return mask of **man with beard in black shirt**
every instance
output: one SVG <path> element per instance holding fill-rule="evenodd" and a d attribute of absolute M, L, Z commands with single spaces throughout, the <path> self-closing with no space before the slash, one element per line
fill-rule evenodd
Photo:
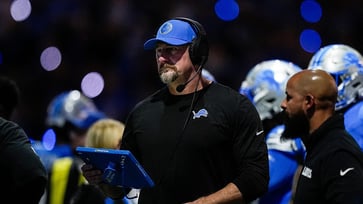
<path fill-rule="evenodd" d="M 303 70 L 292 76 L 288 81 L 286 87 L 286 97 L 280 105 L 286 114 L 285 123 L 286 127 L 282 137 L 288 138 L 290 136 L 300 136 L 305 144 L 307 152 L 302 170 L 300 174 L 296 189 L 294 200 L 294 204 L 302 204 L 345 203 L 354 204 L 363 203 L 363 153 L 357 143 L 353 138 L 345 129 L 343 115 L 335 113 L 335 106 L 337 99 L 337 87 L 334 80 L 330 74 L 322 70 Z"/>
<path fill-rule="evenodd" d="M 121 149 L 130 150 L 153 179 L 155 186 L 141 189 L 138 204 L 153 203 L 161 204 L 202 203 L 245 203 L 255 199 L 267 191 L 269 176 L 267 148 L 260 118 L 253 104 L 244 96 L 229 87 L 207 79 L 200 73 L 208 57 L 208 45 L 204 28 L 196 21 L 185 18 L 176 18 L 167 21 L 161 25 L 155 38 L 148 40 L 144 45 L 145 49 L 154 50 L 160 80 L 167 85 L 162 88 L 135 106 L 127 119 L 124 134 L 122 140 Z M 94 170 L 91 165 L 86 165 L 81 168 L 85 177 L 90 183 L 101 185 L 105 188 L 110 186 L 102 182 L 102 171 Z M 105 191 L 114 199 L 123 198 L 122 188 L 114 189 Z"/>

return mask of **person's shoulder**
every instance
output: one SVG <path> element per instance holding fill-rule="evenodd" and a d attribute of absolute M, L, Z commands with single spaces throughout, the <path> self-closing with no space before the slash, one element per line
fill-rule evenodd
<path fill-rule="evenodd" d="M 230 104 L 234 104 L 241 105 L 245 106 L 245 105 L 249 106 L 253 106 L 253 105 L 248 98 L 234 89 L 229 86 L 216 82 L 214 82 L 210 87 L 210 91 L 207 91 L 207 96 L 213 98 L 216 102 Z"/>
<path fill-rule="evenodd" d="M 208 90 L 205 95 L 205 99 L 216 106 L 213 107 L 219 107 L 222 109 L 231 111 L 235 113 L 236 114 L 243 114 L 241 115 L 253 114 L 258 115 L 257 111 L 252 103 L 248 98 L 232 88 L 226 85 L 218 83 L 213 83 Z"/>
<path fill-rule="evenodd" d="M 18 124 L 12 121 L 6 119 L 0 116 L 0 126 L 18 126 Z"/>
<path fill-rule="evenodd" d="M 363 118 L 363 111 L 360 110 L 363 110 L 363 100 L 354 104 L 344 111 L 344 114 L 345 120 L 351 120 L 353 121 L 358 120 L 362 120 Z"/>
<path fill-rule="evenodd" d="M 218 82 L 212 82 L 211 87 L 210 85 L 211 89 L 213 89 L 223 91 L 227 91 L 238 92 L 236 91 L 229 86 L 226 85 Z"/>
<path fill-rule="evenodd" d="M 168 90 L 167 87 L 163 87 L 152 94 L 148 96 L 142 100 L 137 103 L 136 104 L 132 109 L 130 112 L 130 115 L 132 115 L 138 112 L 143 112 L 143 110 L 151 108 L 150 107 L 150 105 L 155 104 L 156 104 L 155 102 L 163 100 L 167 95 L 168 94 Z"/>
<path fill-rule="evenodd" d="M 241 94 L 236 90 L 227 85 L 216 82 L 213 82 L 210 87 L 211 93 L 214 93 L 220 95 L 225 95 L 231 97 L 246 98 L 245 96 Z"/>
<path fill-rule="evenodd" d="M 325 135 L 319 143 L 317 149 L 319 149 L 318 151 L 324 152 L 328 154 L 333 154 L 337 152 L 343 151 L 350 152 L 361 152 L 361 150 L 358 144 L 354 139 L 350 133 L 348 132 L 343 128 L 341 129 L 336 129 L 331 131 Z"/>
<path fill-rule="evenodd" d="M 137 103 L 135 107 L 136 108 L 137 108 L 148 103 L 154 102 L 160 100 L 165 97 L 168 93 L 168 91 L 167 87 L 164 87 L 160 89 L 146 97 L 142 100 Z"/>
<path fill-rule="evenodd" d="M 5 119 L 1 117 L 0 118 L 0 135 L 2 135 L 2 139 L 3 138 L 7 136 L 12 136 L 12 138 L 16 138 L 13 136 L 18 135 L 16 136 L 22 135 L 26 137 L 26 135 L 22 127 L 20 127 L 20 125 L 15 122 Z"/>

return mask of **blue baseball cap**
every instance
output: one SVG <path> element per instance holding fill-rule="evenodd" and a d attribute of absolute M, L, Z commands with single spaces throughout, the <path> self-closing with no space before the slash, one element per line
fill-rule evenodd
<path fill-rule="evenodd" d="M 173 19 L 175 20 L 169 20 L 162 24 L 158 30 L 156 37 L 148 40 L 144 43 L 144 49 L 147 50 L 153 49 L 156 47 L 156 43 L 159 41 L 166 43 L 166 44 L 173 45 L 177 46 L 187 44 L 192 42 L 192 41 L 196 36 L 196 34 L 191 25 L 187 22 L 181 20 L 177 20 Z"/>

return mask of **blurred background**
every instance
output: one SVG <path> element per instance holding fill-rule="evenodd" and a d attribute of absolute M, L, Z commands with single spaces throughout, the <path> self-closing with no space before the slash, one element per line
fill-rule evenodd
<path fill-rule="evenodd" d="M 136 103 L 163 86 L 159 80 L 153 51 L 144 51 L 142 43 L 155 35 L 158 28 L 164 21 L 177 16 L 193 18 L 203 24 L 206 30 L 210 45 L 210 56 L 205 68 L 212 73 L 217 81 L 238 90 L 249 69 L 261 61 L 272 59 L 283 59 L 294 63 L 303 68 L 307 67 L 311 57 L 319 48 L 332 43 L 345 43 L 363 53 L 363 0 L 332 0 L 328 1 L 306 0 L 301 1 L 291 0 L 206 0 L 160 1 L 119 0 L 0 0 L 0 75 L 8 76 L 17 82 L 21 91 L 21 101 L 14 120 L 20 124 L 31 138 L 39 140 L 45 131 L 46 110 L 49 103 L 56 95 L 64 91 L 75 89 L 81 90 L 94 100 L 99 109 L 109 116 L 124 122 L 128 114 Z M 0 93 L 0 97 L 7 96 Z"/>

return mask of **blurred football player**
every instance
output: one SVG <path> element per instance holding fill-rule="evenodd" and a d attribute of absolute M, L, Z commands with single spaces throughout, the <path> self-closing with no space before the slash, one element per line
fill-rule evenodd
<path fill-rule="evenodd" d="M 285 86 L 289 77 L 295 73 L 299 72 L 301 68 L 291 62 L 277 59 L 260 62 L 254 66 L 248 73 L 245 79 L 241 84 L 240 93 L 246 95 L 255 105 L 263 123 L 266 134 L 266 140 L 269 156 L 269 167 L 270 179 L 268 192 L 262 197 L 258 199 L 255 203 L 264 204 L 288 204 L 291 198 L 293 178 L 296 171 L 299 165 L 303 160 L 305 149 L 301 139 L 282 139 L 281 137 L 284 127 L 282 124 L 282 117 L 280 105 L 285 96 Z"/>
<path fill-rule="evenodd" d="M 345 122 L 345 126 L 347 130 L 355 139 L 363 151 L 363 77 L 363 57 L 357 50 L 347 45 L 341 44 L 331 44 L 323 47 L 314 54 L 310 61 L 308 69 L 321 69 L 330 73 L 335 79 L 338 89 L 338 100 L 336 104 L 336 111 L 344 114 Z"/>
<path fill-rule="evenodd" d="M 47 107 L 47 114 L 45 124 L 48 129 L 44 134 L 41 141 L 32 141 L 34 148 L 40 156 L 47 169 L 50 168 L 54 160 L 60 157 L 72 156 L 74 152 L 75 147 L 84 145 L 85 135 L 88 128 L 99 119 L 104 117 L 104 114 L 98 110 L 96 106 L 92 100 L 84 95 L 79 90 L 72 90 L 63 92 L 54 97 Z"/>
<path fill-rule="evenodd" d="M 49 172 L 49 179 L 46 191 L 45 202 L 53 204 L 60 203 L 69 203 L 78 187 L 86 182 L 80 171 L 80 167 L 84 162 L 74 154 L 77 146 L 84 146 L 87 130 L 91 125 L 100 119 L 105 118 L 104 113 L 99 110 L 91 99 L 87 97 L 77 90 L 70 90 L 62 93 L 54 97 L 47 109 L 46 125 L 50 128 L 43 137 L 41 143 L 35 143 L 34 147 L 47 167 Z"/>

